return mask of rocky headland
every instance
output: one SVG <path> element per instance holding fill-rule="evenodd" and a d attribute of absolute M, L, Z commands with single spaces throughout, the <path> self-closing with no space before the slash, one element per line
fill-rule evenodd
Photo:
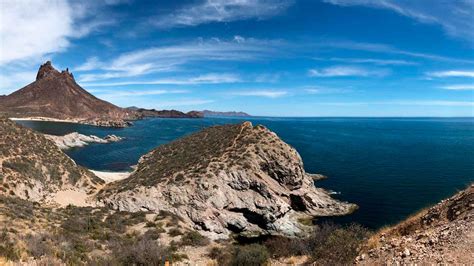
<path fill-rule="evenodd" d="M 305 173 L 302 161 L 297 151 L 283 141 L 274 133 L 262 126 L 253 126 L 249 121 L 241 124 L 211 127 L 168 144 L 162 145 L 142 157 L 136 169 L 129 178 L 108 184 L 98 195 L 98 200 L 111 208 L 123 211 L 167 211 L 181 217 L 196 230 L 211 238 L 226 238 L 233 233 L 249 237 L 270 234 L 278 234 L 294 236 L 304 233 L 305 227 L 299 220 L 319 216 L 347 215 L 355 209 L 356 205 L 334 200 L 325 190 L 314 187 L 314 178 L 320 177 Z"/>
<path fill-rule="evenodd" d="M 63 136 L 47 135 L 48 134 L 43 135 L 48 139 L 52 141 L 61 149 L 67 149 L 77 147 L 82 147 L 87 145 L 90 143 L 100 143 L 104 144 L 109 143 L 121 141 L 124 138 L 114 135 L 108 135 L 103 138 L 98 137 L 94 135 L 89 135 L 89 136 L 81 134 L 77 132 L 73 132 Z"/>

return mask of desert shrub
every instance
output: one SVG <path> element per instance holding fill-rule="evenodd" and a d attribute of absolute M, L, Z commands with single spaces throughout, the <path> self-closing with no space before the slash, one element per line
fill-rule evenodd
<path fill-rule="evenodd" d="M 292 238 L 277 236 L 278 237 L 273 237 L 265 241 L 264 244 L 267 248 L 272 257 L 278 258 L 283 257 L 287 257 L 305 255 L 310 254 L 311 250 L 309 247 L 308 240 L 307 238 Z"/>
<path fill-rule="evenodd" d="M 9 260 L 13 261 L 17 261 L 20 257 L 20 253 L 15 244 L 10 238 L 8 235 L 6 228 L 4 228 L 2 232 L 1 234 L 0 232 L 0 257 L 4 257 Z"/>
<path fill-rule="evenodd" d="M 337 227 L 330 231 L 326 230 L 322 232 L 317 230 L 312 239 L 314 241 L 311 256 L 315 262 L 325 264 L 348 264 L 353 262 L 358 253 L 360 247 L 364 240 L 366 240 L 370 235 L 367 229 L 359 225 L 352 224 L 346 227 Z"/>
<path fill-rule="evenodd" d="M 154 222 L 150 221 L 146 222 L 146 225 L 144 226 L 149 227 L 155 227 L 156 225 Z"/>
<path fill-rule="evenodd" d="M 243 266 L 256 266 L 265 265 L 269 258 L 269 254 L 265 246 L 258 244 L 251 244 L 249 245 L 241 246 L 237 246 L 234 248 L 231 260 L 230 265 Z"/>
<path fill-rule="evenodd" d="M 183 234 L 178 228 L 173 228 L 169 230 L 168 234 L 173 237 L 180 235 L 184 235 Z"/>
<path fill-rule="evenodd" d="M 112 251 L 112 255 L 120 264 L 125 265 L 161 265 L 163 257 L 166 259 L 170 257 L 170 255 L 168 251 L 165 247 L 150 239 L 143 238 L 139 240 L 132 243 L 123 242 L 117 243 L 113 246 Z"/>
<path fill-rule="evenodd" d="M 202 235 L 196 231 L 190 231 L 186 233 L 181 237 L 181 245 L 188 246 L 205 246 L 209 244 L 210 242 L 208 238 Z"/>
<path fill-rule="evenodd" d="M 25 240 L 27 247 L 28 253 L 32 256 L 36 258 L 40 258 L 41 256 L 50 255 L 53 253 L 53 247 L 54 243 L 52 243 L 52 238 L 49 234 L 45 234 L 41 233 L 40 234 L 32 235 L 27 235 Z"/>
<path fill-rule="evenodd" d="M 159 238 L 161 234 L 161 231 L 157 229 L 151 229 L 147 231 L 146 231 L 143 236 L 143 237 L 148 239 L 155 240 Z"/>

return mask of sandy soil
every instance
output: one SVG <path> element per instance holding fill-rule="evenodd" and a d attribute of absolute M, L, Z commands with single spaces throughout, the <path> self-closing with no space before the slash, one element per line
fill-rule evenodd
<path fill-rule="evenodd" d="M 86 192 L 84 191 L 75 190 L 71 189 L 66 190 L 58 191 L 54 196 L 53 201 L 57 203 L 63 207 L 70 205 L 70 204 L 73 205 L 81 207 L 87 206 L 91 206 L 91 204 L 87 202 L 87 198 L 88 196 Z"/>
<path fill-rule="evenodd" d="M 131 175 L 131 172 L 109 172 L 101 171 L 89 170 L 93 173 L 98 177 L 105 181 L 107 183 L 120 180 L 127 178 Z"/>
<path fill-rule="evenodd" d="M 31 117 L 17 118 L 11 117 L 10 120 L 15 121 L 47 121 L 56 122 L 75 123 L 79 123 L 80 120 L 69 120 L 59 119 L 44 117 Z"/>

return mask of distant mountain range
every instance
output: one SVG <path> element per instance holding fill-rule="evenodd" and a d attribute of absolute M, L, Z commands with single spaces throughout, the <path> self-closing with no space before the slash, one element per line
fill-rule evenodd
<path fill-rule="evenodd" d="M 195 111 L 191 111 L 186 113 L 176 110 L 162 110 L 148 109 L 132 106 L 125 109 L 132 111 L 135 111 L 142 118 L 149 117 L 170 118 L 200 118 L 204 117 L 202 113 L 203 112 Z"/>
<path fill-rule="evenodd" d="M 240 112 L 234 111 L 221 112 L 217 111 L 203 110 L 204 111 L 200 111 L 203 113 L 204 117 L 215 117 L 219 116 L 232 117 L 249 117 L 252 116 L 244 112 L 238 111 Z"/>

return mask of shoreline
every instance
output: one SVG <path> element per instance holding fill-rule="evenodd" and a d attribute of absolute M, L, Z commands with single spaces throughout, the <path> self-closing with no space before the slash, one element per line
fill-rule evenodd
<path fill-rule="evenodd" d="M 134 172 L 113 172 L 103 171 L 99 171 L 88 169 L 91 172 L 101 179 L 105 181 L 106 183 L 110 183 L 116 181 L 122 180 L 127 178 Z"/>
<path fill-rule="evenodd" d="M 128 120 L 97 120 L 75 119 L 61 119 L 45 117 L 8 117 L 12 121 L 32 121 L 49 122 L 70 123 L 72 124 L 87 125 L 99 127 L 118 128 L 123 128 L 128 127 L 134 124 Z"/>

